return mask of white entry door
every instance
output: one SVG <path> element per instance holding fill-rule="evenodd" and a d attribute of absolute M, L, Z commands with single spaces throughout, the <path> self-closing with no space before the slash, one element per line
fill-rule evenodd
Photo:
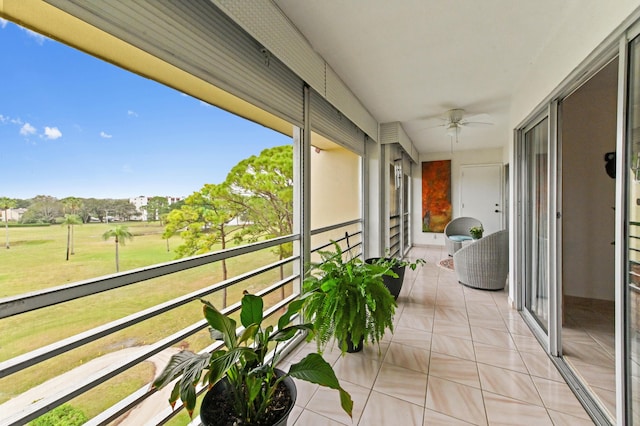
<path fill-rule="evenodd" d="M 503 186 L 502 173 L 502 164 L 484 164 L 482 165 L 475 165 L 461 166 L 460 205 L 460 216 L 465 216 L 477 218 L 482 222 L 485 231 L 485 235 L 495 232 L 503 228 L 503 199 L 502 190 Z"/>

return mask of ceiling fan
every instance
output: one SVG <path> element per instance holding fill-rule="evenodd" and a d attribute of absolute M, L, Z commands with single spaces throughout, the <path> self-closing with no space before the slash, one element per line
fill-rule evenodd
<path fill-rule="evenodd" d="M 441 118 L 444 122 L 438 126 L 434 127 L 444 127 L 448 136 L 455 137 L 457 143 L 458 141 L 458 137 L 463 127 L 480 127 L 494 124 L 490 120 L 490 116 L 487 114 L 479 114 L 467 117 L 465 117 L 465 111 L 462 109 L 452 109 L 446 112 L 445 117 Z"/>

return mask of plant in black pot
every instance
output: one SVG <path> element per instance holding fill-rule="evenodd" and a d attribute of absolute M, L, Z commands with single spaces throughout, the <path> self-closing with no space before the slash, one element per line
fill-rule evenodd
<path fill-rule="evenodd" d="M 365 263 L 375 264 L 385 268 L 389 268 L 395 275 L 387 274 L 383 275 L 383 281 L 385 285 L 396 300 L 398 298 L 402 288 L 405 272 L 405 268 L 410 267 L 413 271 L 420 265 L 424 264 L 426 260 L 418 258 L 413 262 L 408 260 L 387 256 L 388 257 L 371 258 L 367 259 Z"/>
<path fill-rule="evenodd" d="M 350 396 L 340 385 L 331 366 L 317 353 L 311 353 L 297 363 L 291 365 L 288 372 L 277 369 L 278 344 L 288 341 L 301 331 L 312 331 L 311 324 L 289 324 L 291 320 L 300 310 L 303 304 L 303 300 L 296 300 L 290 303 L 287 310 L 278 320 L 278 328 L 263 325 L 263 301 L 261 297 L 245 293 L 241 302 L 240 322 L 244 328 L 238 336 L 235 320 L 217 310 L 212 304 L 203 300 L 203 311 L 214 339 L 224 341 L 224 346 L 213 351 L 198 354 L 184 350 L 173 356 L 165 368 L 153 383 L 154 387 L 161 388 L 179 377 L 172 390 L 169 402 L 173 406 L 179 397 L 191 417 L 196 403 L 196 386 L 201 381 L 210 388 L 201 405 L 200 417 L 204 425 L 242 425 L 249 426 L 286 425 L 287 418 L 295 402 L 295 384 L 291 378 L 296 378 L 338 390 L 342 407 L 351 416 L 353 404 Z M 268 357 L 270 345 L 274 346 L 274 357 Z"/>
<path fill-rule="evenodd" d="M 342 352 L 356 352 L 362 349 L 363 342 L 379 343 L 387 328 L 393 331 L 393 317 L 397 306 L 395 300 L 383 283 L 383 275 L 395 275 L 387 266 L 367 263 L 356 257 L 345 260 L 340 245 L 334 242 L 335 252 L 327 251 L 319 251 L 322 261 L 313 265 L 304 281 L 304 317 L 313 323 L 315 338 L 320 352 L 333 337 L 337 341 Z"/>

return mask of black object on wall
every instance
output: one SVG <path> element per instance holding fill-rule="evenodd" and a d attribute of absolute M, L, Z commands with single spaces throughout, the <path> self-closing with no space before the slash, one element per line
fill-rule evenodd
<path fill-rule="evenodd" d="M 608 176 L 614 179 L 615 179 L 616 175 L 616 153 L 614 152 L 607 152 L 609 153 L 605 153 L 604 157 L 605 165 L 605 169 Z"/>

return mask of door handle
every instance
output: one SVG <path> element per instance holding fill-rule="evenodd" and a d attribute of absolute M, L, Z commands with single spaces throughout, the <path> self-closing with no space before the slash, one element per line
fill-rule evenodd
<path fill-rule="evenodd" d="M 498 209 L 495 210 L 493 211 L 497 213 L 500 212 L 500 210 L 496 210 Z"/>

